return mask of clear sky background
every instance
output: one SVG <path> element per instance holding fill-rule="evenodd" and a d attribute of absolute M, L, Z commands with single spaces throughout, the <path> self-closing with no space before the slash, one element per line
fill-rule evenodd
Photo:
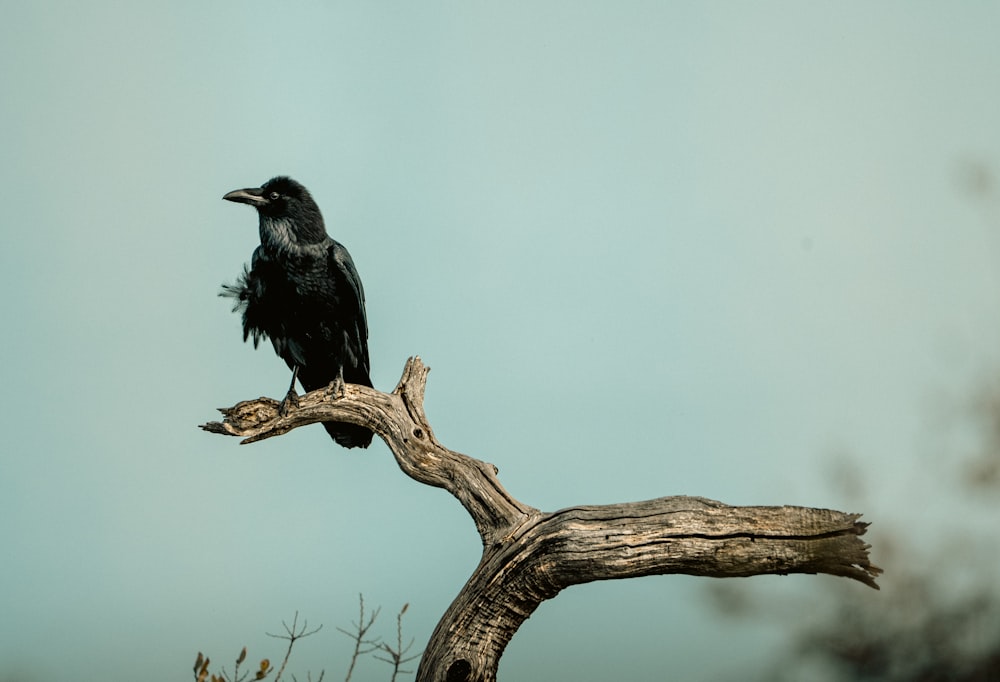
<path fill-rule="evenodd" d="M 252 446 L 199 431 L 217 407 L 286 390 L 288 371 L 271 350 L 242 344 L 239 319 L 216 292 L 235 277 L 257 243 L 254 211 L 221 200 L 223 193 L 287 173 L 307 185 L 322 207 L 330 233 L 349 248 L 366 285 L 374 384 L 391 391 L 409 355 L 420 354 L 432 368 L 425 407 L 442 444 L 496 464 L 510 493 L 540 509 L 691 493 L 735 504 L 799 504 L 865 512 L 876 564 L 888 529 L 900 526 L 946 526 L 969 512 L 921 472 L 934 465 L 933 417 L 998 363 L 1000 244 L 996 207 L 967 191 L 968 170 L 1000 164 L 1000 4 L 973 2 L 602 3 L 571 1 L 486 3 L 4 2 L 0 38 L 0 186 L 2 190 L 0 425 L 0 680 L 185 679 L 198 649 L 227 662 L 247 643 L 251 657 L 279 657 L 280 643 L 263 636 L 295 611 L 326 629 L 302 643 L 293 668 L 342 679 L 349 643 L 333 629 L 355 617 L 357 593 L 384 607 L 382 635 L 392 635 L 392 612 L 409 601 L 406 628 L 420 646 L 474 567 L 481 549 L 472 523 L 452 497 L 404 478 L 381 441 L 365 452 L 339 450 L 318 426 Z M 512 641 L 499 670 L 505 680 L 745 679 L 796 627 L 720 620 L 706 597 L 708 579 L 668 576 L 574 587 L 540 608 Z M 828 576 L 732 580 L 743 589 L 797 596 L 803 617 L 831 591 L 868 589 Z M 865 504 L 829 483 L 845 453 L 862 464 Z M 369 662 L 354 679 L 387 680 L 385 664 Z"/>

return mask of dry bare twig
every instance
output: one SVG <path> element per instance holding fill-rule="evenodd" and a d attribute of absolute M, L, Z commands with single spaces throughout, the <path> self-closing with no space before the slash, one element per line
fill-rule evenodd
<path fill-rule="evenodd" d="M 363 594 L 359 594 L 359 617 L 357 623 L 352 623 L 354 630 L 349 631 L 339 627 L 336 629 L 354 641 L 354 648 L 344 682 L 350 682 L 355 666 L 360 656 L 373 652 L 379 649 L 381 645 L 380 638 L 368 639 L 367 634 L 379 615 L 381 608 L 377 607 L 366 619 Z"/>

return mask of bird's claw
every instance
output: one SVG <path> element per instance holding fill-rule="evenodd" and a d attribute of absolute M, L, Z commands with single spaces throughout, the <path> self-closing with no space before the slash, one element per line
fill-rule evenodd
<path fill-rule="evenodd" d="M 279 405 L 278 410 L 279 415 L 283 417 L 288 415 L 290 412 L 299 407 L 299 400 L 298 396 L 292 388 L 286 395 Z"/>
<path fill-rule="evenodd" d="M 326 397 L 334 399 L 339 399 L 345 397 L 346 393 L 346 384 L 344 380 L 340 375 L 329 383 L 325 390 Z"/>

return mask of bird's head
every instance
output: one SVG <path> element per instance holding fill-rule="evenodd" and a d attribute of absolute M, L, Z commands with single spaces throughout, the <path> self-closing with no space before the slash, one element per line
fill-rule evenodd
<path fill-rule="evenodd" d="M 321 212 L 308 190 L 301 184 L 286 176 L 281 176 L 270 179 L 260 187 L 235 190 L 224 195 L 223 199 L 230 201 L 248 204 L 256 208 L 259 213 L 262 241 L 265 237 L 265 232 L 281 232 L 283 237 L 295 243 L 308 244 L 321 242 L 327 237 Z"/>

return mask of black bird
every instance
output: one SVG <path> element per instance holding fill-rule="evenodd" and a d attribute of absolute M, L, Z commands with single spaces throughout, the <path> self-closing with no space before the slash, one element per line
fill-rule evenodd
<path fill-rule="evenodd" d="M 237 298 L 234 311 L 242 311 L 244 342 L 252 336 L 255 349 L 262 338 L 270 338 L 275 351 L 293 371 L 291 386 L 281 406 L 283 412 L 297 402 L 295 383 L 297 378 L 307 392 L 328 386 L 332 392 L 342 393 L 344 382 L 372 386 L 367 341 L 368 334 L 362 284 L 351 257 L 345 247 L 328 236 L 319 208 L 306 188 L 289 177 L 274 177 L 260 187 L 232 191 L 224 196 L 225 200 L 248 204 L 257 209 L 261 245 L 255 249 L 251 261 L 235 285 L 224 285 L 221 295 Z M 325 422 L 324 427 L 336 442 L 345 447 L 368 447 L 374 434 L 368 429 L 348 423 Z"/>

